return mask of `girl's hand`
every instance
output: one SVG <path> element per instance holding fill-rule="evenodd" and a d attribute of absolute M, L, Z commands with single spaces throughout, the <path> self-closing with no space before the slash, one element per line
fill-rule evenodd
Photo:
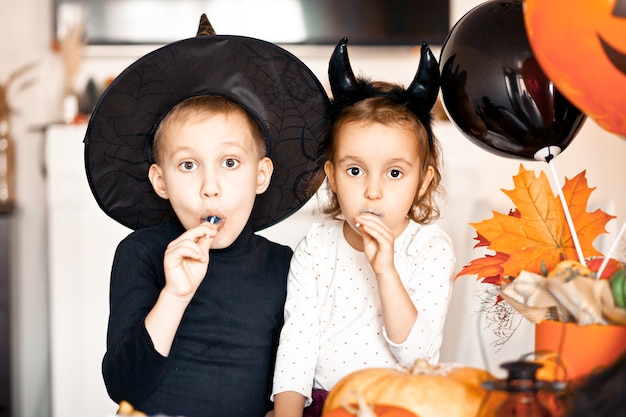
<path fill-rule="evenodd" d="M 394 243 L 395 237 L 393 233 L 377 215 L 370 213 L 362 213 L 354 218 L 361 232 L 363 239 L 364 252 L 374 271 L 377 275 L 395 272 L 394 259 Z"/>
<path fill-rule="evenodd" d="M 401 343 L 406 340 L 417 318 L 417 311 L 415 306 L 402 282 L 394 264 L 394 246 L 395 236 L 379 217 L 371 213 L 363 213 L 355 218 L 362 235 L 365 255 L 370 263 L 377 279 L 382 309 L 382 315 L 389 339 L 395 343 Z"/>
<path fill-rule="evenodd" d="M 204 277 L 208 268 L 209 260 L 209 249 L 214 238 L 217 234 L 220 225 L 204 222 L 198 226 L 188 230 L 170 243 L 165 251 L 164 260 L 164 267 L 166 283 L 164 290 L 177 297 L 191 299 Z"/>

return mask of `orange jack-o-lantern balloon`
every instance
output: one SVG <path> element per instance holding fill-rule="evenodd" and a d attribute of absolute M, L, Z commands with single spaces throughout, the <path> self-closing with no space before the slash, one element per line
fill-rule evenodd
<path fill-rule="evenodd" d="M 576 106 L 608 131 L 626 136 L 626 0 L 524 0 L 524 17 L 528 38 L 536 58 L 546 74 L 563 95 Z"/>

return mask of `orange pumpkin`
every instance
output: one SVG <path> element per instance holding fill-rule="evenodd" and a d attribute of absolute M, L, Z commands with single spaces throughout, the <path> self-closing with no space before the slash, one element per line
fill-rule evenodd
<path fill-rule="evenodd" d="M 400 369 L 371 368 L 353 372 L 345 377 L 330 391 L 324 406 L 324 413 L 340 408 L 344 397 L 352 391 L 358 392 L 368 404 L 385 404 L 404 408 L 421 417 L 480 417 L 492 416 L 505 397 L 503 392 L 488 392 L 482 387 L 481 382 L 495 378 L 485 371 L 477 368 L 455 366 L 445 364 L 432 366 L 420 360 L 412 369 Z M 484 398 L 485 404 L 481 404 Z"/>
<path fill-rule="evenodd" d="M 353 416 L 360 417 L 420 417 L 401 407 L 386 405 L 379 405 L 369 406 L 361 394 L 355 391 L 347 391 L 343 398 L 341 406 L 323 414 L 323 417 L 349 417 Z M 356 398 L 357 404 L 349 402 Z"/>
<path fill-rule="evenodd" d="M 391 405 L 382 405 L 378 404 L 373 406 L 368 405 L 364 398 L 359 392 L 353 391 L 346 392 L 341 401 L 341 405 L 342 406 L 323 414 L 323 417 L 349 417 L 353 416 L 360 417 L 419 417 L 408 410 Z M 352 400 L 356 400 L 356 403 L 351 403 Z"/>
<path fill-rule="evenodd" d="M 419 417 L 413 413 L 403 408 L 395 406 L 379 405 L 375 405 L 372 411 L 374 417 Z M 328 412 L 330 413 L 323 414 L 323 417 L 359 417 L 363 416 L 357 411 L 349 410 L 341 407 Z"/>

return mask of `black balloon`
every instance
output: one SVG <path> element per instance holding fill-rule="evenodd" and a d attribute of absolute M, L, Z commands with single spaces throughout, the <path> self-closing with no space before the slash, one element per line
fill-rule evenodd
<path fill-rule="evenodd" d="M 540 68 L 533 54 L 526 34 L 521 1 L 495 1 L 486 2 L 472 9 L 453 26 L 442 47 L 440 60 L 443 103 L 448 114 L 456 126 L 473 142 L 488 151 L 501 156 L 533 160 L 548 160 L 566 148 L 576 135 L 586 119 L 586 115 L 568 101 L 555 87 Z M 536 155 L 539 150 L 542 157 Z"/>

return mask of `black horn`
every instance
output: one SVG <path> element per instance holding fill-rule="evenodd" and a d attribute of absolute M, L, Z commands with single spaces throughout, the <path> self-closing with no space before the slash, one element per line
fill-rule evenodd
<path fill-rule="evenodd" d="M 344 37 L 336 46 L 330 59 L 328 72 L 330 85 L 334 100 L 340 99 L 339 100 L 351 97 L 357 90 L 358 83 L 352 70 L 347 51 L 348 38 Z"/>
<path fill-rule="evenodd" d="M 420 62 L 414 79 L 407 89 L 408 96 L 407 99 L 407 105 L 415 109 L 417 114 L 430 112 L 437 99 L 440 86 L 440 75 L 438 62 L 426 42 L 422 42 Z"/>

